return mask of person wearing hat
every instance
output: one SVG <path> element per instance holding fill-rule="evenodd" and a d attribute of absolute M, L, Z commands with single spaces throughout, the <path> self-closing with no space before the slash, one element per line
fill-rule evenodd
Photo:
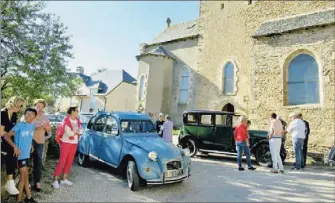
<path fill-rule="evenodd" d="M 164 123 L 164 115 L 165 114 L 161 113 L 160 112 L 158 120 L 156 122 L 156 130 L 159 134 L 162 138 L 162 134 L 161 127 Z"/>
<path fill-rule="evenodd" d="M 289 116 L 292 121 L 290 123 L 286 131 L 292 135 L 292 139 L 293 147 L 295 155 L 295 164 L 292 170 L 300 170 L 302 166 L 302 154 L 305 137 L 305 123 L 300 119 L 300 115 L 298 113 L 292 112 Z"/>

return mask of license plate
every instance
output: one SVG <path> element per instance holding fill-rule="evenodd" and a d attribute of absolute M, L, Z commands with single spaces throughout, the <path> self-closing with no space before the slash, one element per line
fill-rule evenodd
<path fill-rule="evenodd" d="M 179 170 L 170 170 L 166 172 L 166 176 L 167 178 L 176 177 L 183 175 L 183 170 L 181 169 L 177 169 Z"/>

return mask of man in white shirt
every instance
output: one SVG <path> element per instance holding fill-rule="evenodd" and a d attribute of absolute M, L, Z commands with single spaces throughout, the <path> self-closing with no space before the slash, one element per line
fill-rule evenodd
<path fill-rule="evenodd" d="M 286 131 L 292 134 L 292 140 L 295 156 L 296 160 L 295 162 L 295 166 L 291 169 L 294 170 L 299 170 L 301 169 L 302 159 L 302 153 L 305 136 L 305 124 L 299 117 L 300 114 L 292 112 L 291 114 L 290 112 L 290 119 L 292 120 L 288 127 Z"/>

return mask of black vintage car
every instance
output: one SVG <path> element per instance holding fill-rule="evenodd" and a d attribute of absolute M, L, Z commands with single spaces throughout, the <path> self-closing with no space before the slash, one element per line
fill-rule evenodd
<path fill-rule="evenodd" d="M 228 154 L 237 155 L 236 147 L 234 139 L 234 127 L 239 116 L 229 112 L 200 110 L 184 111 L 183 118 L 183 126 L 180 132 L 178 141 L 180 146 L 183 148 L 189 148 L 191 156 L 195 156 L 199 150 L 203 154 L 213 153 Z M 250 149 L 252 154 L 254 155 L 258 164 L 264 166 L 268 166 L 271 162 L 271 157 L 268 139 L 268 132 L 261 130 L 248 130 L 249 134 Z M 280 152 L 283 163 L 287 155 L 283 144 Z"/>

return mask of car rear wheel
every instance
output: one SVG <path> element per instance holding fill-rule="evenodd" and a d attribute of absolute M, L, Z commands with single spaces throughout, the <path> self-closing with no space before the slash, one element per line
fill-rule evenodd
<path fill-rule="evenodd" d="M 198 150 L 198 148 L 194 140 L 190 139 L 186 139 L 188 140 L 185 140 L 182 146 L 182 148 L 187 149 L 189 149 L 190 153 L 190 156 L 193 157 L 197 154 Z"/>
<path fill-rule="evenodd" d="M 131 160 L 132 161 L 128 161 L 127 167 L 127 171 L 126 173 L 127 177 L 128 187 L 130 190 L 134 191 L 138 190 L 140 184 L 140 180 L 136 165 L 136 163 L 135 162 Z"/>
<path fill-rule="evenodd" d="M 256 160 L 258 164 L 258 165 L 267 167 L 271 162 L 271 156 L 270 149 L 268 144 L 262 144 L 256 148 L 255 155 Z"/>
<path fill-rule="evenodd" d="M 78 160 L 78 164 L 81 166 L 86 167 L 89 165 L 89 157 L 86 155 L 80 152 L 79 151 L 77 156 Z"/>

